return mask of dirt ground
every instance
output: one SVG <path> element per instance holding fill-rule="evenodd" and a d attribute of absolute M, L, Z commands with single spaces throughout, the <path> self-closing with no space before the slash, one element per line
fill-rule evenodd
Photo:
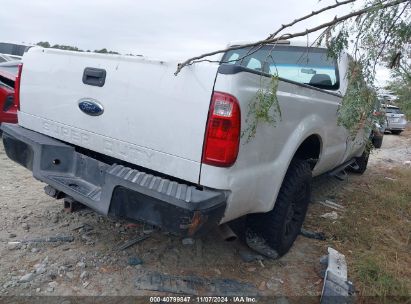
<path fill-rule="evenodd" d="M 215 232 L 200 240 L 196 240 L 193 244 L 183 244 L 181 239 L 148 226 L 140 225 L 130 225 L 126 222 L 103 217 L 86 208 L 73 213 L 65 213 L 62 200 L 56 200 L 43 193 L 44 184 L 34 179 L 29 171 L 7 159 L 1 143 L 0 150 L 0 295 L 59 295 L 63 296 L 80 295 L 112 296 L 157 295 L 158 292 L 139 289 L 135 282 L 142 276 L 155 272 L 167 275 L 188 275 L 212 279 L 230 279 L 247 284 L 263 295 L 312 296 L 320 295 L 323 282 L 320 275 L 319 258 L 326 253 L 327 242 L 299 236 L 290 252 L 279 260 L 268 260 L 245 262 L 244 257 L 245 247 L 241 241 L 226 242 Z M 313 206 L 324 209 L 324 213 L 331 211 L 315 202 L 327 199 L 333 200 L 337 194 L 356 182 L 358 178 L 367 178 L 382 167 L 408 166 L 407 161 L 411 161 L 411 131 L 398 135 L 385 134 L 382 148 L 371 155 L 368 169 L 362 177 L 350 175 L 344 183 L 328 177 L 319 177 L 314 181 Z M 74 238 L 72 242 L 51 242 L 14 244 L 10 242 L 67 235 Z M 146 235 L 148 238 L 124 250 L 118 250 L 118 246 L 140 235 Z M 309 212 L 308 217 L 312 220 L 314 215 L 321 221 L 327 221 Z"/>

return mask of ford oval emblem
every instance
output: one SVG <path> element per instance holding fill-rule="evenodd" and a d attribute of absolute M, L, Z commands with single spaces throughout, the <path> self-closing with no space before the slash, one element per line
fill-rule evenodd
<path fill-rule="evenodd" d="M 80 110 L 86 114 L 89 115 L 94 116 L 98 116 L 102 114 L 103 114 L 104 110 L 103 106 L 97 101 L 92 99 L 83 99 L 79 101 L 78 105 Z"/>

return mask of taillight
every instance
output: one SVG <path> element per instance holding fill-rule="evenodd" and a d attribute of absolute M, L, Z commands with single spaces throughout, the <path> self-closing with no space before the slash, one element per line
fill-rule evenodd
<path fill-rule="evenodd" d="M 218 92 L 214 92 L 212 98 L 208 119 L 204 143 L 203 160 L 202 158 L 203 163 L 215 166 L 224 167 L 228 167 L 234 164 L 237 158 L 239 147 L 241 127 L 241 114 L 238 101 L 235 97 L 229 94 Z"/>
<path fill-rule="evenodd" d="M 8 111 L 13 107 L 14 103 L 14 98 L 13 94 L 9 94 L 9 96 L 8 94 L 3 105 L 3 111 L 6 112 Z"/>
<path fill-rule="evenodd" d="M 23 65 L 21 62 L 18 66 L 18 73 L 15 81 L 14 90 L 14 103 L 18 110 L 20 110 L 20 89 L 21 77 Z"/>

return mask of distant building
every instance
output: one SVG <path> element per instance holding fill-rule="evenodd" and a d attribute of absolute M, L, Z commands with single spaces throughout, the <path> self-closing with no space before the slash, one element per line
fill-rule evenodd
<path fill-rule="evenodd" d="M 10 43 L 6 43 L 0 42 L 0 53 L 5 54 L 15 55 L 19 56 L 23 56 L 24 52 L 29 48 L 29 46 L 16 44 Z"/>

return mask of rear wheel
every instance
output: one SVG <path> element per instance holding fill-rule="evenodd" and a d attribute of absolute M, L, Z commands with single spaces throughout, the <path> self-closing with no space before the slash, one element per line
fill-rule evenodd
<path fill-rule="evenodd" d="M 310 166 L 308 162 L 304 160 L 294 159 L 291 163 L 279 192 L 274 208 L 271 212 L 256 214 L 252 214 L 247 217 L 246 230 L 246 240 L 248 245 L 253 249 L 262 254 L 272 258 L 278 258 L 288 252 L 294 242 L 300 231 L 309 205 L 311 193 L 311 183 L 312 175 Z"/>
<path fill-rule="evenodd" d="M 391 130 L 391 133 L 395 135 L 397 135 L 401 134 L 402 130 Z"/>

